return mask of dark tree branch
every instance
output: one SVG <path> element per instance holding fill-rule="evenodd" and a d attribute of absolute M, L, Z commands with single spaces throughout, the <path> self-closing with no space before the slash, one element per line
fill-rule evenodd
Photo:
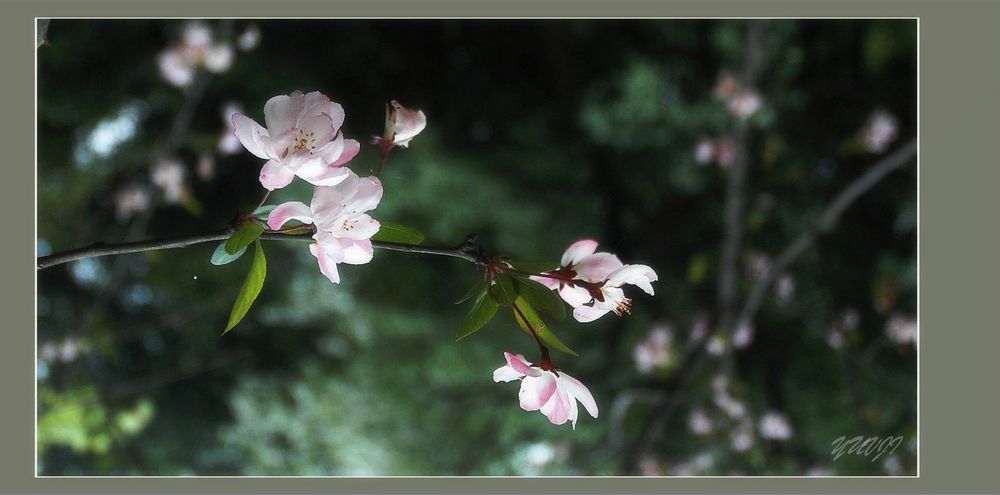
<path fill-rule="evenodd" d="M 738 259 L 744 235 L 744 210 L 749 140 L 749 126 L 746 119 L 738 119 L 733 127 L 732 136 L 734 159 L 729 171 L 726 193 L 724 216 L 725 224 L 718 284 L 719 325 L 726 330 L 731 326 L 738 303 Z M 759 72 L 763 51 L 765 21 L 752 21 L 748 23 L 745 41 L 744 64 L 740 82 L 741 87 L 750 88 L 754 86 Z"/>
<path fill-rule="evenodd" d="M 37 258 L 37 269 L 39 270 L 65 263 L 95 257 L 188 247 L 194 245 L 225 240 L 231 235 L 229 230 L 215 233 L 158 240 L 112 244 L 97 244 Z M 371 242 L 375 248 L 403 252 L 460 258 L 476 264 L 484 264 L 484 259 L 476 243 L 477 236 L 472 234 L 460 245 L 453 247 L 435 247 L 376 241 Z M 312 241 L 312 234 L 287 234 L 268 232 L 259 237 L 264 240 L 287 240 Z"/>
<path fill-rule="evenodd" d="M 854 181 L 838 194 L 818 219 L 815 224 L 795 238 L 779 255 L 768 271 L 757 280 L 738 318 L 736 328 L 751 321 L 763 302 L 766 292 L 782 272 L 813 244 L 819 236 L 828 232 L 835 226 L 843 212 L 859 197 L 870 189 L 891 172 L 910 162 L 917 155 L 917 142 L 914 138 L 890 155 L 883 159 Z"/>

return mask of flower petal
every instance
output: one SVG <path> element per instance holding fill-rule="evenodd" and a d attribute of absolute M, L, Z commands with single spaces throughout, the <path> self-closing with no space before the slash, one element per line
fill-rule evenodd
<path fill-rule="evenodd" d="M 587 411 L 593 418 L 597 418 L 599 413 L 597 404 L 588 388 L 576 379 L 564 372 L 560 372 L 558 379 L 560 387 L 564 388 L 568 393 L 582 404 Z"/>
<path fill-rule="evenodd" d="M 598 245 L 597 241 L 590 239 L 585 239 L 576 242 L 569 246 L 562 256 L 561 265 L 565 267 L 574 265 L 581 259 L 586 256 L 590 255 L 594 253 Z"/>
<path fill-rule="evenodd" d="M 343 145 L 342 151 L 338 158 L 329 165 L 331 167 L 339 167 L 351 161 L 360 151 L 361 146 L 359 142 L 353 139 L 345 139 Z"/>
<path fill-rule="evenodd" d="M 549 289 L 558 291 L 561 281 L 556 279 L 551 278 L 542 276 L 530 276 L 529 278 L 532 280 L 540 283 Z"/>
<path fill-rule="evenodd" d="M 422 111 L 418 110 L 411 110 L 406 108 L 396 101 L 392 99 L 391 104 L 393 108 L 393 143 L 398 146 L 407 147 L 409 142 L 426 127 L 426 117 Z"/>
<path fill-rule="evenodd" d="M 369 263 L 373 258 L 373 246 L 370 240 L 356 240 L 342 239 L 338 241 L 342 244 L 343 262 L 349 264 L 357 265 Z"/>
<path fill-rule="evenodd" d="M 584 287 L 564 285 L 559 290 L 559 296 L 572 307 L 576 308 L 588 303 L 593 299 L 589 291 L 583 288 Z"/>
<path fill-rule="evenodd" d="M 531 367 L 531 363 L 526 360 L 523 355 L 519 354 L 515 355 L 510 353 L 505 352 L 504 355 L 508 365 L 517 372 L 523 375 L 532 376 L 538 376 L 543 373 L 541 370 Z"/>
<path fill-rule="evenodd" d="M 318 260 L 319 266 L 322 274 L 328 278 L 333 283 L 339 284 L 340 282 L 339 274 L 336 266 L 336 262 L 332 261 L 323 250 L 319 248 L 317 244 L 315 243 L 310 245 L 310 251 Z"/>
<path fill-rule="evenodd" d="M 573 270 L 577 273 L 576 278 L 592 282 L 602 282 L 608 278 L 610 274 L 624 266 L 617 256 L 609 253 L 596 253 L 581 258 L 577 263 L 573 265 Z"/>
<path fill-rule="evenodd" d="M 545 373 L 538 376 L 526 376 L 522 379 L 519 394 L 519 401 L 521 408 L 527 411 L 534 411 L 539 409 L 546 404 L 557 390 L 557 383 L 555 377 L 550 373 Z"/>
<path fill-rule="evenodd" d="M 301 202 L 293 201 L 280 204 L 270 212 L 267 222 L 269 227 L 273 230 L 277 230 L 286 223 L 291 220 L 296 220 L 306 224 L 312 223 L 312 215 L 309 206 Z"/>
<path fill-rule="evenodd" d="M 560 425 L 565 423 L 569 419 L 571 407 L 570 402 L 575 399 L 570 398 L 566 391 L 560 387 L 556 387 L 556 391 L 546 403 L 539 409 L 541 413 L 545 415 L 552 424 Z"/>
<path fill-rule="evenodd" d="M 266 102 L 264 107 L 265 121 L 268 132 L 272 135 L 279 135 L 291 130 L 296 126 L 298 114 L 302 111 L 303 99 L 302 94 L 297 92 L 290 95 L 280 95 L 272 97 Z"/>
<path fill-rule="evenodd" d="M 346 168 L 337 166 L 329 166 L 323 174 L 309 178 L 304 178 L 306 181 L 314 185 L 327 187 L 330 186 L 334 186 L 344 181 L 350 175 L 350 170 Z"/>
<path fill-rule="evenodd" d="M 614 287 L 619 287 L 626 283 L 632 284 L 637 286 L 650 295 L 654 295 L 654 291 L 650 282 L 658 280 L 657 274 L 648 266 L 644 265 L 625 265 L 609 275 L 607 284 Z"/>
<path fill-rule="evenodd" d="M 276 160 L 269 160 L 263 167 L 260 173 L 259 179 L 261 184 L 270 191 L 277 189 L 281 189 L 291 183 L 295 176 L 292 170 Z"/>
<path fill-rule="evenodd" d="M 252 119 L 241 113 L 235 113 L 231 118 L 234 133 L 239 140 L 248 151 L 259 158 L 266 159 L 275 158 L 270 144 L 268 131 L 262 127 Z"/>
<path fill-rule="evenodd" d="M 574 309 L 573 314 L 574 317 L 578 322 L 585 323 L 593 321 L 601 317 L 611 311 L 611 306 L 601 305 L 597 303 L 592 306 L 580 306 Z"/>
<path fill-rule="evenodd" d="M 508 382 L 521 379 L 526 375 L 518 372 L 508 365 L 504 365 L 497 369 L 493 373 L 493 380 L 496 382 Z"/>

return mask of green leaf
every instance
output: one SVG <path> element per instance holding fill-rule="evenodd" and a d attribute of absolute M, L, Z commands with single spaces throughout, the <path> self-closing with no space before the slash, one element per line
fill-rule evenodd
<path fill-rule="evenodd" d="M 541 273 L 554 270 L 560 267 L 559 262 L 511 262 L 511 264 L 516 270 L 533 273 Z"/>
<path fill-rule="evenodd" d="M 477 300 L 474 306 L 461 325 L 456 335 L 456 341 L 464 338 L 479 330 L 494 317 L 499 307 L 497 303 L 483 291 Z"/>
<path fill-rule="evenodd" d="M 223 333 L 223 335 L 239 323 L 247 313 L 260 292 L 263 286 L 266 274 L 266 261 L 263 249 L 259 240 L 255 241 L 255 255 L 249 272 L 245 281 L 238 294 L 230 315 L 229 321 Z"/>
<path fill-rule="evenodd" d="M 225 244 L 225 252 L 231 255 L 235 255 L 239 250 L 244 248 L 257 239 L 264 230 L 264 227 L 254 222 L 248 222 L 241 227 L 228 238 Z"/>
<path fill-rule="evenodd" d="M 389 222 L 379 220 L 380 226 L 378 232 L 370 239 L 374 241 L 391 242 L 404 244 L 419 245 L 424 241 L 425 237 L 421 232 L 411 227 Z"/>
<path fill-rule="evenodd" d="M 566 311 L 564 303 L 557 293 L 540 283 L 529 279 L 519 279 L 517 282 L 517 288 L 518 294 L 522 297 L 539 311 L 559 320 L 564 320 L 566 316 Z"/>
<path fill-rule="evenodd" d="M 512 304 L 517 295 L 517 291 L 515 287 L 513 278 L 507 275 L 499 274 L 494 278 L 494 283 L 490 288 L 490 292 L 498 303 L 505 306 Z"/>
<path fill-rule="evenodd" d="M 486 285 L 487 281 L 485 271 L 483 277 L 474 284 L 460 299 L 455 302 L 455 304 L 460 304 L 472 297 L 482 292 L 486 292 Z"/>
<path fill-rule="evenodd" d="M 533 307 L 523 297 L 519 296 L 515 300 L 513 304 L 513 310 L 515 319 L 524 331 L 528 333 L 533 333 L 546 344 L 555 349 L 573 356 L 579 356 L 578 354 L 563 343 L 558 338 L 545 324 L 541 319 Z"/>
<path fill-rule="evenodd" d="M 244 254 L 246 250 L 246 247 L 231 255 L 225 251 L 225 246 L 226 242 L 221 242 L 213 253 L 211 259 L 211 264 L 219 266 L 233 262 Z"/>
<path fill-rule="evenodd" d="M 278 205 L 264 205 L 257 209 L 250 215 L 261 220 L 266 221 L 270 212 L 274 210 Z"/>

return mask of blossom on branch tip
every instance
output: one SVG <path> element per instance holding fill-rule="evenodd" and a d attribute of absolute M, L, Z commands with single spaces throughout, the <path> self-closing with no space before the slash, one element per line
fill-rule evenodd
<path fill-rule="evenodd" d="M 383 136 L 374 138 L 372 143 L 382 146 L 383 153 L 395 146 L 408 147 L 409 142 L 425 128 L 427 122 L 425 114 L 421 111 L 408 109 L 394 99 L 386 107 L 386 118 Z"/>
<path fill-rule="evenodd" d="M 495 382 L 508 382 L 521 379 L 519 394 L 520 407 L 526 411 L 540 411 L 553 424 L 560 425 L 570 421 L 574 429 L 578 418 L 577 400 L 581 403 L 589 414 L 594 418 L 598 418 L 598 407 L 589 390 L 579 381 L 563 372 L 544 369 L 527 361 L 523 356 L 504 352 L 507 364 L 495 370 L 492 376 Z"/>
<path fill-rule="evenodd" d="M 316 91 L 305 94 L 297 90 L 290 95 L 279 95 L 268 100 L 264 107 L 266 129 L 249 117 L 241 113 L 233 114 L 232 121 L 235 134 L 246 149 L 256 156 L 267 160 L 260 173 L 260 182 L 268 190 L 280 189 L 286 186 L 297 176 L 316 186 L 334 186 L 347 178 L 349 170 L 341 167 L 355 157 L 360 150 L 360 143 L 352 139 L 345 139 L 341 131 L 345 116 L 342 106 Z"/>
<path fill-rule="evenodd" d="M 577 321 L 585 323 L 595 320 L 611 311 L 620 316 L 627 314 L 631 311 L 631 299 L 626 297 L 621 287 L 625 284 L 636 285 L 649 295 L 655 295 L 651 283 L 658 279 L 657 274 L 648 265 L 625 265 L 615 255 L 603 252 L 595 253 L 598 242 L 588 239 L 575 242 L 564 252 L 559 269 L 531 278 L 558 292 L 562 299 L 574 308 L 573 315 Z"/>
<path fill-rule="evenodd" d="M 316 229 L 313 239 L 317 242 L 310 245 L 310 252 L 317 258 L 321 272 L 333 283 L 339 283 L 340 279 L 336 264 L 365 264 L 373 259 L 373 246 L 370 239 L 380 228 L 380 223 L 366 213 L 377 206 L 383 195 L 383 188 L 378 178 L 372 177 L 360 178 L 348 169 L 348 173 L 343 181 L 334 186 L 316 188 L 310 205 L 295 201 L 279 204 L 269 215 L 267 224 L 273 230 L 277 230 L 290 220 L 314 225 Z"/>

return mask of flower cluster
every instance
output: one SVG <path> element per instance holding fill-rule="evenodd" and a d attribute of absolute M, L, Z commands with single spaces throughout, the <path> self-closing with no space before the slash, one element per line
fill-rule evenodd
<path fill-rule="evenodd" d="M 234 56 L 233 48 L 229 44 L 215 42 L 210 28 L 202 22 L 190 22 L 184 25 L 180 41 L 161 52 L 158 58 L 158 66 L 162 77 L 171 84 L 178 87 L 185 87 L 191 84 L 197 71 L 202 68 L 214 73 L 222 73 L 228 70 L 232 64 Z"/>
<path fill-rule="evenodd" d="M 570 421 L 575 430 L 578 414 L 578 401 L 593 418 L 597 418 L 599 413 L 597 405 L 589 390 L 579 381 L 565 373 L 557 370 L 543 362 L 536 365 L 529 362 L 520 354 L 516 355 L 504 352 L 507 364 L 495 370 L 493 376 L 494 382 L 509 382 L 513 380 L 520 380 L 519 400 L 521 408 L 527 411 L 539 411 L 548 418 L 551 423 L 558 425 Z"/>
<path fill-rule="evenodd" d="M 360 152 L 360 142 L 345 137 L 342 131 L 345 115 L 343 107 L 318 91 L 306 93 L 297 92 L 273 97 L 264 104 L 264 126 L 232 107 L 225 112 L 231 113 L 232 133 L 249 152 L 265 161 L 259 176 L 260 184 L 270 192 L 285 187 L 298 177 L 315 186 L 310 205 L 295 200 L 275 206 L 267 218 L 268 227 L 276 231 L 292 220 L 312 226 L 314 243 L 310 244 L 310 252 L 317 258 L 321 273 L 334 283 L 340 282 L 337 264 L 366 264 L 374 258 L 371 238 L 380 228 L 379 222 L 366 213 L 377 206 L 383 196 L 383 186 L 377 177 L 361 177 L 345 166 Z M 421 131 L 407 129 L 406 143 Z M 407 114 L 411 111 L 399 106 L 398 114 Z"/>

